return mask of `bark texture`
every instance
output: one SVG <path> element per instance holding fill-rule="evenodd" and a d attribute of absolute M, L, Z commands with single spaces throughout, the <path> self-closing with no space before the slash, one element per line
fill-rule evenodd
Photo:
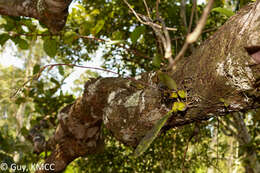
<path fill-rule="evenodd" d="M 0 0 L 0 14 L 2 15 L 15 16 L 23 16 L 35 18 L 37 19 L 48 27 L 52 33 L 56 33 L 60 31 L 64 26 L 65 25 L 68 13 L 68 7 L 72 0 Z"/>
<path fill-rule="evenodd" d="M 225 115 L 230 112 L 242 111 L 260 106 L 260 65 L 253 55 L 260 51 L 260 3 L 256 2 L 241 10 L 238 14 L 234 16 L 203 44 L 200 47 L 192 56 L 182 59 L 177 66 L 176 70 L 168 73 L 176 82 L 179 88 L 188 91 L 187 103 L 188 107 L 185 112 L 171 117 L 168 121 L 165 129 L 172 128 L 197 121 L 206 120 L 213 116 L 218 116 Z M 54 140 L 49 141 L 54 146 L 52 155 L 48 158 L 48 162 L 56 164 L 55 171 L 58 172 L 63 170 L 70 161 L 80 156 L 99 151 L 102 145 L 102 140 L 100 130 L 102 121 L 106 128 L 110 130 L 117 139 L 127 145 L 136 147 L 141 139 L 154 125 L 163 116 L 170 110 L 171 105 L 164 101 L 163 92 L 164 87 L 158 78 L 158 73 L 145 73 L 134 80 L 125 78 L 100 78 L 86 82 L 84 95 L 80 98 L 64 112 L 60 119 L 60 123 L 54 136 Z"/>
<path fill-rule="evenodd" d="M 196 120 L 205 119 L 212 115 L 224 115 L 228 112 L 240 111 L 255 107 L 259 107 L 259 103 L 260 95 L 259 91 L 260 81 L 260 66 L 259 62 L 255 60 L 256 56 L 254 55 L 260 53 L 260 39 L 259 35 L 260 31 L 260 7 L 259 2 L 248 6 L 244 9 L 240 10 L 238 14 L 232 17 L 213 35 L 203 44 L 200 47 L 191 57 L 183 58 L 177 66 L 176 70 L 170 74 L 179 86 L 187 90 L 189 94 L 188 102 L 190 103 L 190 108 L 183 119 L 175 120 L 171 122 L 172 126 L 179 125 L 183 120 L 183 124 L 192 119 Z"/>
<path fill-rule="evenodd" d="M 232 112 L 240 111 L 258 107 L 260 106 L 260 66 L 259 62 L 260 40 L 260 4 L 258 0 L 256 3 L 252 4 L 241 10 L 238 14 L 234 16 L 203 44 L 196 51 L 192 56 L 185 58 L 178 62 L 176 70 L 167 73 L 176 81 L 179 89 L 185 89 L 188 93 L 187 102 L 187 110 L 180 114 L 172 116 L 168 121 L 165 129 L 179 126 L 197 121 L 206 120 L 213 116 L 220 116 Z M 144 73 L 140 77 L 135 79 L 121 78 L 100 78 L 89 81 L 85 85 L 85 90 L 83 96 L 77 99 L 75 103 L 66 107 L 60 112 L 59 119 L 59 124 L 53 137 L 48 141 L 47 146 L 52 149 L 52 154 L 47 158 L 46 163 L 55 163 L 55 170 L 51 172 L 61 172 L 75 158 L 89 154 L 94 154 L 101 151 L 104 144 L 101 133 L 101 127 L 102 123 L 110 130 L 117 139 L 127 145 L 135 147 L 146 133 L 153 127 L 155 123 L 167 113 L 171 109 L 171 104 L 167 104 L 164 97 L 163 92 L 165 88 L 158 78 L 158 73 Z M 34 17 L 46 24 L 53 32 L 57 32 L 64 26 L 67 14 L 68 5 L 72 0 L 0 0 L 0 13 L 6 15 Z M 48 172 L 41 170 L 40 172 Z"/>

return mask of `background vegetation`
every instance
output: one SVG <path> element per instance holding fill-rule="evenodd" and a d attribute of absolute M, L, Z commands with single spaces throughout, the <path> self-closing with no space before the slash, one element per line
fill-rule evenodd
<path fill-rule="evenodd" d="M 64 106 L 73 102 L 82 91 L 84 83 L 90 78 L 104 75 L 104 71 L 95 71 L 89 69 L 75 80 L 72 89 L 66 92 L 62 90 L 66 80 L 75 69 L 75 67 L 61 65 L 46 69 L 38 76 L 44 65 L 55 63 L 81 65 L 91 61 L 100 60 L 96 55 L 101 56 L 103 63 L 102 68 L 110 70 L 124 76 L 135 76 L 144 71 L 154 71 L 167 64 L 157 47 L 158 43 L 151 28 L 140 24 L 122 0 L 76 0 L 70 8 L 70 13 L 65 28 L 61 33 L 53 35 L 41 24 L 35 20 L 24 17 L 14 17 L 0 16 L 0 31 L 1 59 L 8 61 L 5 51 L 15 52 L 15 57 L 22 60 L 23 64 L 22 68 L 14 66 L 0 66 L 0 161 L 10 164 L 28 165 L 42 161 L 47 153 L 35 154 L 32 150 L 32 145 L 29 138 L 30 130 L 37 125 L 41 128 L 47 140 L 54 131 L 57 121 L 57 113 Z M 232 115 L 228 115 L 224 118 L 213 118 L 209 121 L 198 124 L 187 125 L 177 129 L 172 129 L 156 139 L 146 153 L 137 159 L 132 158 L 133 150 L 116 141 L 109 132 L 104 129 L 104 136 L 106 140 L 106 147 L 104 153 L 77 159 L 70 164 L 65 172 L 162 172 L 166 173 L 173 172 L 194 172 L 198 173 L 207 172 L 239 173 L 248 171 L 249 156 L 254 152 L 259 163 L 260 155 L 260 140 L 259 136 L 260 130 L 259 126 L 260 110 L 240 113 L 240 120 L 244 125 L 250 138 L 249 142 L 243 142 L 239 136 L 240 130 Z M 186 36 L 195 26 L 205 6 L 200 0 L 195 8 L 194 17 L 191 17 L 194 0 L 161 0 L 160 7 L 160 13 L 165 22 L 166 26 L 178 29 L 170 32 L 174 55 L 179 52 L 185 40 Z M 207 38 L 238 10 L 251 1 L 247 0 L 234 1 L 216 0 L 199 41 L 192 45 L 185 55 L 188 56 Z M 128 0 L 138 13 L 147 14 L 142 0 Z M 155 11 L 156 1 L 146 0 L 151 10 L 151 15 L 155 19 Z"/>

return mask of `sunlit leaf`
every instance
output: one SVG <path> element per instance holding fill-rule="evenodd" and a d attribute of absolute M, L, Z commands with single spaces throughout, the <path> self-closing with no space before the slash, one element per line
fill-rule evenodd
<path fill-rule="evenodd" d="M 186 109 L 186 104 L 182 102 L 174 102 L 172 106 L 172 111 L 174 112 L 181 111 L 185 111 Z"/>
<path fill-rule="evenodd" d="M 43 46 L 44 50 L 48 56 L 53 57 L 56 55 L 57 51 L 57 44 L 56 40 L 52 39 L 46 39 L 44 42 Z"/>
<path fill-rule="evenodd" d="M 186 91 L 182 90 L 180 90 L 179 89 L 178 94 L 181 98 L 186 98 L 187 96 L 187 95 Z"/>
<path fill-rule="evenodd" d="M 91 31 L 92 34 L 95 35 L 99 33 L 103 27 L 105 23 L 105 21 L 103 20 L 99 20 L 95 26 Z"/>
<path fill-rule="evenodd" d="M 138 28 L 137 26 L 131 34 L 130 37 L 133 44 L 135 44 L 142 34 L 144 34 L 145 30 L 145 26 L 139 26 Z"/>
<path fill-rule="evenodd" d="M 90 15 L 91 15 L 95 16 L 100 14 L 100 10 L 99 9 L 95 9 L 91 11 Z M 83 6 L 83 8 L 84 8 L 84 7 Z"/>
<path fill-rule="evenodd" d="M 235 14 L 232 10 L 225 8 L 220 7 L 216 7 L 217 8 L 213 8 L 211 11 L 219 12 L 221 14 L 227 16 L 225 17 L 230 17 L 234 15 Z"/>
<path fill-rule="evenodd" d="M 170 98 L 178 98 L 178 96 L 176 92 L 172 92 L 170 96 Z"/>
<path fill-rule="evenodd" d="M 175 102 L 177 106 L 177 110 L 180 111 L 185 111 L 186 109 L 186 104 L 182 102 Z"/>
<path fill-rule="evenodd" d="M 224 99 L 225 98 L 220 98 L 219 101 L 223 102 L 225 107 L 228 107 L 230 105 L 229 101 Z"/>
<path fill-rule="evenodd" d="M 172 106 L 172 109 L 170 109 L 174 112 L 177 112 L 178 110 L 178 106 L 177 102 L 174 102 Z"/>

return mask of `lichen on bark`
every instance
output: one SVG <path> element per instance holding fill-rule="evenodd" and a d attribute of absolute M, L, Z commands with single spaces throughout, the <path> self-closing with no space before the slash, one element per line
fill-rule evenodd
<path fill-rule="evenodd" d="M 172 116 L 166 124 L 167 129 L 198 121 L 206 120 L 213 116 L 217 116 L 224 115 L 228 113 L 260 107 L 260 96 L 259 92 L 260 86 L 260 65 L 255 62 L 248 52 L 247 47 L 260 46 L 260 22 L 259 18 L 260 10 L 260 3 L 256 2 L 241 10 L 238 14 L 231 17 L 229 21 L 223 26 L 194 52 L 190 57 L 182 58 L 178 63 L 175 70 L 168 73 L 175 81 L 180 89 L 187 91 L 188 95 L 186 100 L 187 104 L 187 110 L 179 114 Z M 169 111 L 170 107 L 163 102 L 163 89 L 156 73 L 144 73 L 140 77 L 135 79 L 129 78 L 99 78 L 88 81 L 85 85 L 84 94 L 79 98 L 75 102 L 67 111 L 67 119 L 61 122 L 54 136 L 61 135 L 50 144 L 55 145 L 53 153 L 46 161 L 55 161 L 59 166 L 59 170 L 64 169 L 69 162 L 78 157 L 87 154 L 97 152 L 99 147 L 103 145 L 101 135 L 101 124 L 104 123 L 104 126 L 120 141 L 127 145 L 135 147 L 141 139 L 154 125 L 163 116 Z M 61 155 L 65 158 L 56 158 Z M 68 152 L 66 148 L 70 149 Z"/>

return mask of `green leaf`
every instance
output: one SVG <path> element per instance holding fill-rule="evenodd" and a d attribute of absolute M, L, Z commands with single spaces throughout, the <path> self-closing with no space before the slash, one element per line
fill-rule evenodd
<path fill-rule="evenodd" d="M 138 157 L 144 153 L 146 151 L 153 141 L 158 135 L 161 129 L 165 124 L 168 119 L 172 114 L 172 111 L 170 111 L 162 117 L 152 128 L 152 129 L 148 131 L 146 135 L 142 139 L 138 145 L 134 152 L 134 157 Z"/>
<path fill-rule="evenodd" d="M 56 40 L 52 39 L 46 39 L 44 42 L 43 46 L 44 50 L 48 56 L 53 57 L 56 55 L 57 51 L 57 44 Z"/>
<path fill-rule="evenodd" d="M 35 74 L 39 72 L 40 70 L 40 65 L 38 64 L 36 64 L 33 69 L 33 74 Z"/>
<path fill-rule="evenodd" d="M 2 47 L 5 43 L 10 37 L 8 34 L 0 34 L 0 43 Z"/>
<path fill-rule="evenodd" d="M 186 104 L 182 102 L 174 102 L 172 106 L 172 111 L 174 112 L 181 111 L 185 111 L 186 109 Z"/>
<path fill-rule="evenodd" d="M 56 79 L 52 77 L 50 80 L 52 82 L 56 85 L 59 86 L 60 84 Z"/>
<path fill-rule="evenodd" d="M 18 38 L 18 44 L 19 48 L 24 49 L 28 49 L 29 47 L 29 45 L 26 40 L 20 38 L 19 40 Z"/>
<path fill-rule="evenodd" d="M 155 67 L 160 67 L 161 63 L 161 59 L 159 55 L 155 55 L 157 56 L 154 56 L 152 63 Z"/>
<path fill-rule="evenodd" d="M 230 104 L 227 99 L 226 101 L 224 98 L 220 98 L 219 101 L 223 102 L 225 107 L 228 107 Z"/>
<path fill-rule="evenodd" d="M 119 31 L 116 31 L 112 33 L 111 41 L 112 40 L 122 40 L 123 38 L 123 33 Z"/>
<path fill-rule="evenodd" d="M 141 35 L 145 33 L 145 26 L 139 26 L 138 28 L 137 26 L 131 34 L 130 37 L 133 44 L 136 44 L 137 40 L 139 39 Z"/>
<path fill-rule="evenodd" d="M 178 94 L 181 98 L 186 98 L 187 96 L 187 95 L 186 91 L 182 90 L 180 90 L 179 89 Z"/>
<path fill-rule="evenodd" d="M 178 111 L 178 107 L 177 102 L 174 102 L 172 106 L 172 109 L 170 109 L 174 112 L 177 112 Z"/>
<path fill-rule="evenodd" d="M 220 98 L 219 101 L 224 103 L 225 102 L 224 98 Z"/>
<path fill-rule="evenodd" d="M 26 40 L 23 39 L 19 37 L 10 37 L 11 39 L 15 44 L 19 46 L 19 48 L 24 49 L 28 49 L 29 47 L 29 45 Z"/>
<path fill-rule="evenodd" d="M 234 15 L 235 13 L 231 10 L 226 8 L 216 7 L 217 8 L 213 8 L 211 11 L 219 12 L 221 14 L 227 16 L 225 17 L 230 17 Z"/>
<path fill-rule="evenodd" d="M 3 25 L 5 30 L 8 31 L 10 31 L 16 28 L 15 22 L 13 18 L 9 16 L 5 16 L 2 18 L 4 18 L 6 22 L 7 23 Z"/>
<path fill-rule="evenodd" d="M 20 105 L 21 103 L 25 103 L 26 101 L 27 100 L 23 97 L 18 97 L 15 101 L 16 104 Z"/>
<path fill-rule="evenodd" d="M 159 71 L 158 76 L 161 82 L 167 86 L 168 88 L 172 90 L 172 89 L 177 90 L 177 85 L 175 81 L 169 76 L 166 74 L 162 72 L 160 72 Z"/>
<path fill-rule="evenodd" d="M 172 92 L 170 96 L 170 98 L 178 98 L 178 97 L 177 93 L 173 92 Z"/>
<path fill-rule="evenodd" d="M 99 15 L 100 14 L 100 10 L 99 9 L 95 9 L 91 11 L 90 15 L 95 16 Z M 82 8 L 85 10 L 85 8 L 83 6 Z"/>
<path fill-rule="evenodd" d="M 80 25 L 78 31 L 80 35 L 88 35 L 89 31 L 89 26 L 84 23 Z"/>
<path fill-rule="evenodd" d="M 64 73 L 64 69 L 63 66 L 58 66 L 58 70 L 61 76 L 62 75 L 63 77 Z"/>
<path fill-rule="evenodd" d="M 68 44 L 72 44 L 77 38 L 78 40 L 78 37 L 76 33 L 72 31 L 69 31 L 65 33 L 64 36 L 64 43 Z"/>
<path fill-rule="evenodd" d="M 176 102 L 177 106 L 177 110 L 180 111 L 185 111 L 186 109 L 186 104 L 182 102 Z"/>
<path fill-rule="evenodd" d="M 24 127 L 22 127 L 20 131 L 23 136 L 27 136 L 29 133 L 29 131 Z"/>
<path fill-rule="evenodd" d="M 99 33 L 103 27 L 105 23 L 105 21 L 103 20 L 99 20 L 95 26 L 91 31 L 92 34 L 95 35 Z"/>

